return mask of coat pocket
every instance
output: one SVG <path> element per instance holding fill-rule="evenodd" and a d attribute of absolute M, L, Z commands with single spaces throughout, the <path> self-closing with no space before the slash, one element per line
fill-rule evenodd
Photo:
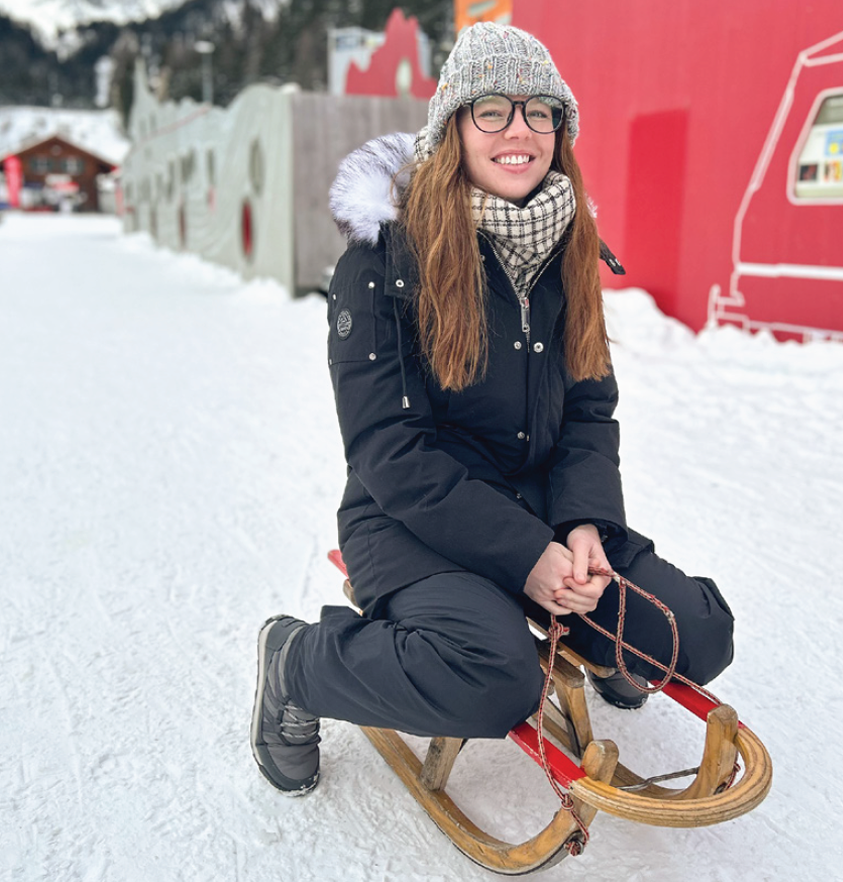
<path fill-rule="evenodd" d="M 340 290 L 329 292 L 329 327 L 328 350 L 329 365 L 349 362 L 374 361 L 377 357 L 377 326 L 374 308 L 375 287 L 367 287 L 365 282 L 358 281 L 356 284 L 365 286 L 361 292 L 349 292 Z"/>

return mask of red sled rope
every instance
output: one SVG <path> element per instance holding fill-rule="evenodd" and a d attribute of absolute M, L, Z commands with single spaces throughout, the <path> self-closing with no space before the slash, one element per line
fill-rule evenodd
<path fill-rule="evenodd" d="M 684 684 L 699 696 L 707 699 L 709 703 L 691 702 L 674 687 L 667 692 L 702 719 L 706 718 L 708 711 L 722 703 L 713 693 L 675 671 L 679 650 L 678 630 L 673 612 L 657 598 L 614 571 L 591 567 L 588 571 L 590 575 L 607 575 L 619 584 L 618 630 L 614 635 L 584 614 L 578 613 L 579 618 L 603 635 L 615 643 L 615 657 L 617 668 L 631 685 L 640 692 L 650 694 L 665 690 L 675 680 Z M 624 641 L 623 636 L 626 621 L 627 589 L 632 590 L 657 607 L 664 615 L 671 629 L 672 650 L 670 663 L 666 666 Z M 553 790 L 560 799 L 563 809 L 571 813 L 580 830 L 580 838 L 572 840 L 565 846 L 572 855 L 580 854 L 588 842 L 589 832 L 576 813 L 571 795 L 560 786 L 558 762 L 553 764 L 549 761 L 543 729 L 545 705 L 548 699 L 553 676 L 554 661 L 559 639 L 571 631 L 560 623 L 555 615 L 551 615 L 548 633 L 550 642 L 548 665 L 537 716 L 536 736 L 538 758 Z M 643 686 L 632 677 L 623 658 L 624 649 L 664 672 L 664 678 L 650 686 Z M 739 769 L 737 762 L 726 788 L 733 783 Z M 565 774 L 568 787 L 575 776 Z M 518 741 L 524 749 L 529 749 L 518 736 Z"/>

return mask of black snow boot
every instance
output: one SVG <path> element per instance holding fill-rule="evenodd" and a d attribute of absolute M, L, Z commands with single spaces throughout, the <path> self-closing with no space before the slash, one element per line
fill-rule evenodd
<path fill-rule="evenodd" d="M 635 689 L 626 679 L 620 671 L 618 671 L 606 678 L 600 678 L 587 669 L 587 676 L 595 691 L 606 701 L 616 707 L 629 710 L 641 708 L 647 700 L 649 694 Z M 647 686 L 647 679 L 632 673 L 632 678 L 643 686 Z"/>
<path fill-rule="evenodd" d="M 271 618 L 261 628 L 258 639 L 258 667 L 257 686 L 251 726 L 251 746 L 254 757 L 263 775 L 278 789 L 288 795 L 299 796 L 311 791 L 317 785 L 319 774 L 319 720 L 293 703 L 286 694 L 284 678 L 284 665 L 294 635 L 306 625 L 300 620 L 283 615 Z"/>

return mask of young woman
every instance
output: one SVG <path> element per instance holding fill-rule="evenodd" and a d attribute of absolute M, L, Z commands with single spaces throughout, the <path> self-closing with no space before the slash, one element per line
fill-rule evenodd
<path fill-rule="evenodd" d="M 618 585 L 588 568 L 612 569 L 653 593 L 675 613 L 680 638 L 679 673 L 705 684 L 730 664 L 733 617 L 712 580 L 687 576 L 655 555 L 652 543 L 625 524 L 618 456 L 617 395 L 604 324 L 598 266 L 601 257 L 620 267 L 600 241 L 572 148 L 578 132 L 577 104 L 542 43 L 516 28 L 482 22 L 463 32 L 443 68 L 426 127 L 417 137 L 395 136 L 374 141 L 345 160 L 331 195 L 335 218 L 350 241 L 329 290 L 329 362 L 349 476 L 338 515 L 340 544 L 363 616 L 345 607 L 324 607 L 319 624 L 279 615 L 265 623 L 259 634 L 258 685 L 250 737 L 260 770 L 280 790 L 296 795 L 313 789 L 319 776 L 318 718 L 323 716 L 429 736 L 501 737 L 537 709 L 543 679 L 525 614 L 565 616 L 571 646 L 598 664 L 614 664 L 614 645 L 572 613 L 586 613 L 614 633 L 618 612 Z M 666 664 L 672 650 L 671 631 L 657 608 L 634 594 L 628 597 L 626 641 Z M 640 707 L 646 697 L 619 675 L 591 682 L 605 699 L 622 708 Z M 662 673 L 630 654 L 628 668 L 641 683 Z"/>

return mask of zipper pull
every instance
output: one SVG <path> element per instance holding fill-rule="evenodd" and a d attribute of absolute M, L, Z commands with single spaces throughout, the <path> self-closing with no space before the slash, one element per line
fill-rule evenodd
<path fill-rule="evenodd" d="M 520 299 L 522 330 L 525 335 L 528 345 L 530 340 L 530 309 L 529 298 L 526 296 Z"/>

